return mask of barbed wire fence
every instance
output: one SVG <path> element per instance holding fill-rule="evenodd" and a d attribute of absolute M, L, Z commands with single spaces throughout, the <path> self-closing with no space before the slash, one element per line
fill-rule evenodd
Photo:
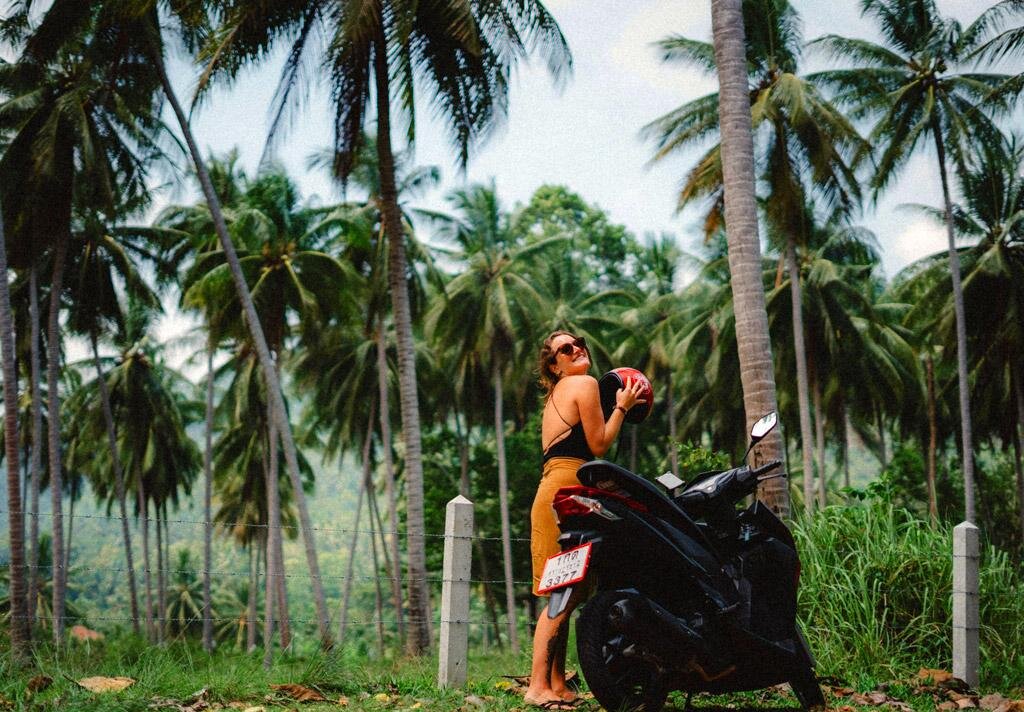
<path fill-rule="evenodd" d="M 425 532 L 421 538 L 445 543 L 445 571 L 452 549 L 461 549 L 465 571 L 454 583 L 463 588 L 467 601 L 465 612 L 457 616 L 445 616 L 444 601 L 431 603 L 433 629 L 441 631 L 435 637 L 435 643 L 444 644 L 446 626 L 476 627 L 482 632 L 477 636 L 484 647 L 495 644 L 502 645 L 501 632 L 507 623 L 507 611 L 495 604 L 497 617 L 489 619 L 471 617 L 468 599 L 472 587 L 505 585 L 505 579 L 472 577 L 468 573 L 477 565 L 472 560 L 470 543 L 501 542 L 502 538 L 474 533 L 472 525 L 472 503 L 458 496 L 453 502 L 461 500 L 470 507 L 469 527 L 455 532 Z M 145 576 L 151 576 L 151 581 L 163 579 L 163 589 L 169 593 L 173 585 L 172 577 L 186 576 L 199 583 L 208 574 L 213 581 L 245 580 L 258 599 L 266 589 L 268 575 L 266 570 L 235 570 L 200 566 L 185 568 L 170 565 L 169 561 L 147 567 L 138 559 L 133 572 L 138 583 L 140 599 L 145 599 Z M 144 612 L 145 602 L 141 600 L 138 618 L 128 614 L 99 613 L 77 614 L 70 611 L 62 617 L 65 624 L 132 624 L 177 625 L 182 632 L 202 623 L 204 619 L 203 600 L 196 601 L 199 610 L 190 615 L 158 615 L 156 593 L 151 598 L 149 616 Z M 202 528 L 211 525 L 216 531 L 255 530 L 266 531 L 273 528 L 288 532 L 300 533 L 299 525 L 283 524 L 276 526 L 247 522 L 209 522 L 204 519 L 178 517 L 159 520 L 161 525 Z M 349 537 L 356 536 L 383 537 L 398 536 L 405 540 L 410 538 L 406 531 L 379 528 L 314 526 L 311 531 L 324 536 L 318 543 L 318 554 L 323 558 L 324 552 L 331 549 L 331 537 Z M 328 567 L 321 562 L 320 581 L 338 584 L 373 581 L 391 584 L 396 578 L 388 572 L 378 570 L 371 573 L 334 574 L 324 572 Z M 214 611 L 209 617 L 214 624 L 256 625 L 258 638 L 267 619 L 260 613 L 258 605 L 255 617 L 249 618 L 246 613 L 252 605 L 240 599 L 237 604 L 241 609 L 237 615 L 226 616 Z M 87 521 L 110 522 L 109 543 L 121 546 L 115 556 L 123 557 L 123 542 L 120 525 L 122 517 L 115 515 L 75 513 L 74 522 Z M 84 573 L 115 577 L 127 575 L 130 570 L 125 565 L 75 564 L 73 558 L 66 568 L 79 579 Z M 392 633 L 397 633 L 399 624 L 397 617 L 386 619 L 375 615 L 370 618 L 345 619 L 344 625 L 356 628 L 385 627 Z M 308 581 L 314 578 L 309 571 L 292 571 L 270 573 L 270 578 L 282 578 L 286 581 Z M 314 618 L 288 616 L 287 623 L 297 626 L 306 626 L 313 632 L 319 621 Z M 421 580 L 433 587 L 441 583 L 443 599 L 445 585 L 453 583 L 452 579 L 432 574 Z M 26 561 L 24 568 L 28 571 L 51 572 L 64 566 L 58 563 L 32 565 Z M 35 622 L 46 621 L 52 625 L 54 617 L 41 610 L 31 617 Z M 332 629 L 336 630 L 343 612 L 335 605 L 332 609 Z M 137 535 L 144 518 L 128 516 L 129 524 Z M 261 550 L 268 536 L 255 536 L 249 546 Z M 511 582 L 520 591 L 529 589 L 533 582 L 529 579 Z M 30 517 L 53 518 L 50 512 L 25 512 L 26 522 Z M 529 546 L 529 537 L 511 537 L 514 546 Z M 229 558 L 238 555 L 240 547 L 234 544 L 225 544 L 231 547 Z M 182 543 L 180 536 L 177 542 L 164 542 L 165 550 L 170 553 L 173 545 Z M 281 624 L 281 618 L 270 616 L 275 628 Z M 88 606 L 97 607 L 102 602 L 83 600 Z M 336 566 L 345 569 L 349 561 L 341 559 Z M 133 537 L 133 549 L 140 549 L 139 539 Z M 499 637 L 497 641 L 490 640 L 491 630 Z M 0 509 L 0 517 L 10 516 L 8 511 Z M 155 524 L 158 519 L 149 516 L 148 523 Z M 200 543 L 193 539 L 186 539 L 189 545 Z M 400 576 L 399 581 L 406 582 L 408 577 Z"/>

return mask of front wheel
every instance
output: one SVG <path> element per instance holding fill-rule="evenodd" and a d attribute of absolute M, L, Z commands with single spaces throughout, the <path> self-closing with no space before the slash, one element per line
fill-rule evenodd
<path fill-rule="evenodd" d="M 643 642 L 630 636 L 628 632 L 620 632 L 623 609 L 617 605 L 624 597 L 614 592 L 602 592 L 590 600 L 583 609 L 576 624 L 577 652 L 582 673 L 597 701 L 609 712 L 659 712 L 664 705 L 669 689 L 664 686 L 664 676 L 659 666 L 644 649 Z"/>

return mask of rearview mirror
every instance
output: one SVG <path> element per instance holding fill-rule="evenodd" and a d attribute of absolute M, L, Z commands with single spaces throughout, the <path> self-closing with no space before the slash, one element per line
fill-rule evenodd
<path fill-rule="evenodd" d="M 751 428 L 750 435 L 752 440 L 756 442 L 765 437 L 777 424 L 778 420 L 777 413 L 773 411 L 767 414 L 754 423 Z"/>

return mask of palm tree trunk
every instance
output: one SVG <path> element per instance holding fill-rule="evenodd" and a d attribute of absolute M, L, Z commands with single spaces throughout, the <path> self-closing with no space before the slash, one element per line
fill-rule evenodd
<path fill-rule="evenodd" d="M 15 341 L 9 290 L 5 235 L 0 215 L 0 304 L 0 345 L 2 357 L 5 453 L 7 468 L 10 556 L 9 562 L 10 636 L 12 656 L 19 665 L 29 661 L 30 627 L 26 597 L 24 529 L 24 515 L 21 500 L 17 427 L 18 407 L 18 382 L 15 361 Z"/>
<path fill-rule="evenodd" d="M 275 578 L 280 574 L 276 553 L 276 537 L 280 535 L 280 508 L 277 445 L 277 435 L 271 417 L 268 424 L 265 477 L 266 502 L 268 517 L 268 526 L 264 532 L 263 542 L 266 562 L 265 598 L 264 603 L 264 669 L 269 670 L 273 659 L 273 646 L 274 624 L 273 618 L 274 602 L 277 592 Z"/>
<path fill-rule="evenodd" d="M 929 515 L 934 526 L 938 521 L 936 486 L 936 454 L 938 437 L 937 432 L 937 414 L 933 358 L 929 351 L 925 356 L 927 391 L 927 405 L 929 429 L 929 439 L 927 457 L 927 483 Z"/>
<path fill-rule="evenodd" d="M 405 236 L 398 201 L 393 151 L 391 144 L 389 103 L 390 89 L 386 54 L 387 44 L 382 27 L 377 27 L 378 37 L 374 53 L 375 81 L 377 104 L 377 144 L 380 179 L 381 212 L 388 243 L 388 280 L 397 342 L 400 406 L 405 454 L 408 594 L 409 606 L 409 629 L 406 643 L 408 652 L 413 655 L 423 654 L 430 647 L 430 603 L 426 581 L 422 449 L 412 322 L 406 280 Z"/>
<path fill-rule="evenodd" d="M 1022 467 L 1022 441 L 1024 441 L 1024 370 L 1018 362 L 1013 378 L 1017 417 L 1017 426 L 1014 430 L 1015 438 L 1015 469 L 1018 503 L 1018 512 L 1021 535 L 1021 541 L 1024 542 L 1024 467 Z"/>
<path fill-rule="evenodd" d="M 503 402 L 503 386 L 500 366 L 496 362 L 493 368 L 495 407 L 495 428 L 498 471 L 499 500 L 507 614 L 507 625 L 510 644 L 513 653 L 518 654 L 519 648 L 511 552 L 511 541 L 507 473 L 507 466 L 505 456 Z"/>
<path fill-rule="evenodd" d="M 242 312 L 266 382 L 271 409 L 281 439 L 290 480 L 295 494 L 295 501 L 298 512 L 322 645 L 327 649 L 331 646 L 330 625 L 316 551 L 315 538 L 302 485 L 296 448 L 280 383 L 275 370 L 275 366 L 235 249 L 228 232 L 219 201 L 192 133 L 186 116 L 170 84 L 162 58 L 158 52 L 153 54 L 164 91 L 174 112 L 190 152 L 214 225 L 222 249 L 242 306 Z"/>
<path fill-rule="evenodd" d="M 827 481 L 825 469 L 825 443 L 824 432 L 825 420 L 822 405 L 821 382 L 816 372 L 812 385 L 812 393 L 814 409 L 815 435 L 815 446 L 817 454 L 818 494 L 819 509 L 824 509 L 827 505 Z"/>
<path fill-rule="evenodd" d="M 367 484 L 370 478 L 371 465 L 370 454 L 372 439 L 372 428 L 367 428 L 362 451 L 362 475 L 358 486 L 357 505 L 351 540 L 349 548 L 346 573 L 339 616 L 339 624 L 338 635 L 339 645 L 343 644 L 346 630 L 350 597 L 352 589 L 355 555 L 359 533 L 359 529 L 363 500 Z M 369 421 L 372 422 L 372 415 Z"/>
<path fill-rule="evenodd" d="M 666 406 L 668 414 L 670 442 L 670 455 L 671 469 L 672 473 L 678 476 L 679 472 L 678 454 L 677 427 L 674 411 L 674 405 L 672 383 L 672 373 L 670 367 L 666 374 Z"/>
<path fill-rule="evenodd" d="M 90 338 L 108 441 L 108 447 L 111 453 L 111 461 L 115 482 L 115 493 L 118 503 L 122 527 L 122 536 L 125 549 L 127 576 L 133 631 L 137 636 L 140 632 L 138 602 L 129 522 L 128 518 L 124 477 L 117 441 L 116 430 L 111 405 L 109 389 L 98 353 L 97 336 L 94 329 L 90 334 Z M 208 511 L 206 519 L 210 519 Z M 206 569 L 210 568 L 207 562 Z"/>
<path fill-rule="evenodd" d="M 382 659 L 384 655 L 383 603 L 382 589 L 380 581 L 380 568 L 377 545 L 377 539 L 371 531 L 369 538 L 371 546 L 371 551 L 373 571 L 373 576 L 375 587 L 375 616 L 378 651 Z M 373 526 L 373 513 L 376 508 L 375 501 L 375 490 L 371 476 L 367 483 L 367 507 L 372 529 Z"/>
<path fill-rule="evenodd" d="M 491 586 L 492 579 L 488 563 L 488 559 L 484 551 L 481 540 L 478 535 L 473 541 L 475 560 L 480 566 L 480 572 L 482 579 L 486 606 L 497 645 L 499 650 L 503 650 L 503 644 L 501 638 L 496 599 Z"/>
<path fill-rule="evenodd" d="M 879 435 L 879 441 L 880 463 L 883 470 L 888 467 L 888 457 L 884 417 L 881 409 L 875 405 L 875 411 L 876 423 Z"/>
<path fill-rule="evenodd" d="M 43 421 L 42 410 L 40 349 L 41 345 L 40 320 L 36 260 L 33 259 L 30 271 L 30 302 L 31 342 L 30 346 L 31 376 L 32 430 L 30 508 L 31 516 L 29 527 L 30 553 L 29 551 L 28 608 L 27 612 L 28 618 L 29 636 L 35 620 L 39 589 L 39 578 L 38 574 L 39 552 L 38 548 L 39 532 L 40 483 L 42 476 Z"/>
<path fill-rule="evenodd" d="M 48 412 L 49 419 L 48 440 L 48 463 L 50 471 L 50 482 L 52 513 L 52 555 L 55 566 L 52 578 L 52 610 L 54 643 L 59 646 L 63 643 L 64 633 L 65 588 L 66 576 L 60 564 L 63 560 L 63 533 L 62 472 L 59 382 L 60 344 L 59 319 L 60 303 L 66 259 L 68 235 L 60 235 L 55 248 L 48 318 L 47 352 Z"/>
<path fill-rule="evenodd" d="M 62 563 L 62 567 L 66 572 L 70 567 L 70 558 L 73 536 L 74 511 L 76 500 L 75 494 L 73 491 L 69 498 L 69 505 L 68 522 L 66 543 L 64 547 L 64 558 Z"/>
<path fill-rule="evenodd" d="M 800 424 L 803 473 L 803 491 L 805 511 L 808 515 L 814 510 L 814 471 L 812 455 L 812 424 L 810 412 L 809 379 L 802 310 L 802 291 L 799 267 L 797 261 L 795 240 L 788 238 L 786 250 L 786 263 L 791 286 L 790 290 L 794 348 L 796 362 L 797 376 L 798 408 Z"/>
<path fill-rule="evenodd" d="M 975 485 L 972 437 L 972 421 L 970 407 L 965 309 L 961 279 L 959 255 L 955 243 L 952 209 L 945 158 L 945 148 L 942 138 L 940 127 L 936 118 L 932 126 L 938 157 L 943 196 L 948 245 L 949 263 L 952 281 L 957 340 L 957 357 L 962 449 L 962 462 L 965 502 L 965 520 L 972 523 L 975 521 Z"/>
<path fill-rule="evenodd" d="M 211 579 L 212 561 L 212 536 L 213 524 L 212 501 L 213 478 L 212 451 L 214 408 L 214 371 L 213 362 L 215 347 L 210 343 L 207 352 L 207 372 L 204 445 L 204 531 L 203 556 L 204 565 L 203 578 L 203 625 L 202 642 L 204 650 L 209 654 L 214 648 L 213 633 Z"/>
<path fill-rule="evenodd" d="M 720 83 L 719 106 L 726 226 L 738 352 L 747 428 L 767 412 L 778 410 L 764 292 L 761 275 L 761 254 L 758 236 L 757 209 L 754 186 L 753 146 L 742 9 L 742 0 L 711 0 L 715 60 Z M 759 488 L 759 497 L 777 514 L 788 518 L 790 511 L 788 487 L 783 477 L 765 481 Z M 782 457 L 781 438 L 777 428 L 752 450 L 752 464 L 758 464 Z"/>
<path fill-rule="evenodd" d="M 147 637 L 151 642 L 154 638 L 153 621 L 152 615 L 153 611 L 151 565 L 150 557 L 149 536 L 148 502 L 141 473 L 137 471 L 137 485 L 139 509 L 141 518 L 143 559 L 145 590 L 145 617 Z"/>
<path fill-rule="evenodd" d="M 456 409 L 454 416 L 457 437 L 459 444 L 460 470 L 459 490 L 460 495 L 469 499 L 471 487 L 469 472 L 469 432 L 468 421 L 466 432 L 462 432 L 462 424 L 458 409 Z"/>
<path fill-rule="evenodd" d="M 389 393 L 387 379 L 388 370 L 387 366 L 384 324 L 382 317 L 378 322 L 376 340 L 379 401 L 380 405 L 379 415 L 382 441 L 382 450 L 385 469 L 385 490 L 388 507 L 388 547 L 391 553 L 392 569 L 390 573 L 392 580 L 392 597 L 396 616 L 399 644 L 404 646 L 405 630 L 402 597 L 402 581 L 401 558 L 398 533 L 399 520 L 397 510 L 397 498 L 394 465 L 392 455 L 392 438 L 390 418 Z"/>
<path fill-rule="evenodd" d="M 154 502 L 157 562 L 157 589 L 156 593 L 157 605 L 157 623 L 156 627 L 158 644 L 163 644 L 165 635 L 166 617 L 166 602 L 165 597 L 167 564 L 164 556 L 162 526 L 162 519 L 161 504 Z"/>
<path fill-rule="evenodd" d="M 371 478 L 368 490 L 368 498 L 369 514 L 371 518 L 371 527 L 377 533 L 379 540 L 383 570 L 389 579 L 393 579 L 392 574 L 393 570 L 387 548 L 387 535 L 376 497 L 376 487 Z"/>
<path fill-rule="evenodd" d="M 257 561 L 257 552 L 258 546 L 256 540 L 250 540 L 249 545 L 249 589 L 247 607 L 247 631 L 246 650 L 250 653 L 256 648 L 256 620 L 258 580 Z"/>
<path fill-rule="evenodd" d="M 844 487 L 848 489 L 851 487 L 850 471 L 849 466 L 849 424 L 847 411 L 844 398 L 840 392 L 839 398 L 840 416 L 840 425 L 842 436 L 841 444 L 842 448 L 842 462 Z"/>

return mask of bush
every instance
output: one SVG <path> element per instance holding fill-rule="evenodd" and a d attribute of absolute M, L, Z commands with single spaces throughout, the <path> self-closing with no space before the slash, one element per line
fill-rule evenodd
<path fill-rule="evenodd" d="M 858 507 L 831 507 L 810 518 L 801 518 L 793 527 L 803 566 L 799 599 L 800 615 L 819 663 L 819 674 L 847 677 L 851 671 L 879 680 L 907 675 L 922 667 L 951 668 L 952 528 L 944 524 L 934 528 L 910 512 L 879 503 Z M 1008 556 L 991 546 L 984 548 L 981 569 L 981 650 L 983 684 L 1020 684 L 1024 679 L 1024 604 L 1024 587 Z"/>

